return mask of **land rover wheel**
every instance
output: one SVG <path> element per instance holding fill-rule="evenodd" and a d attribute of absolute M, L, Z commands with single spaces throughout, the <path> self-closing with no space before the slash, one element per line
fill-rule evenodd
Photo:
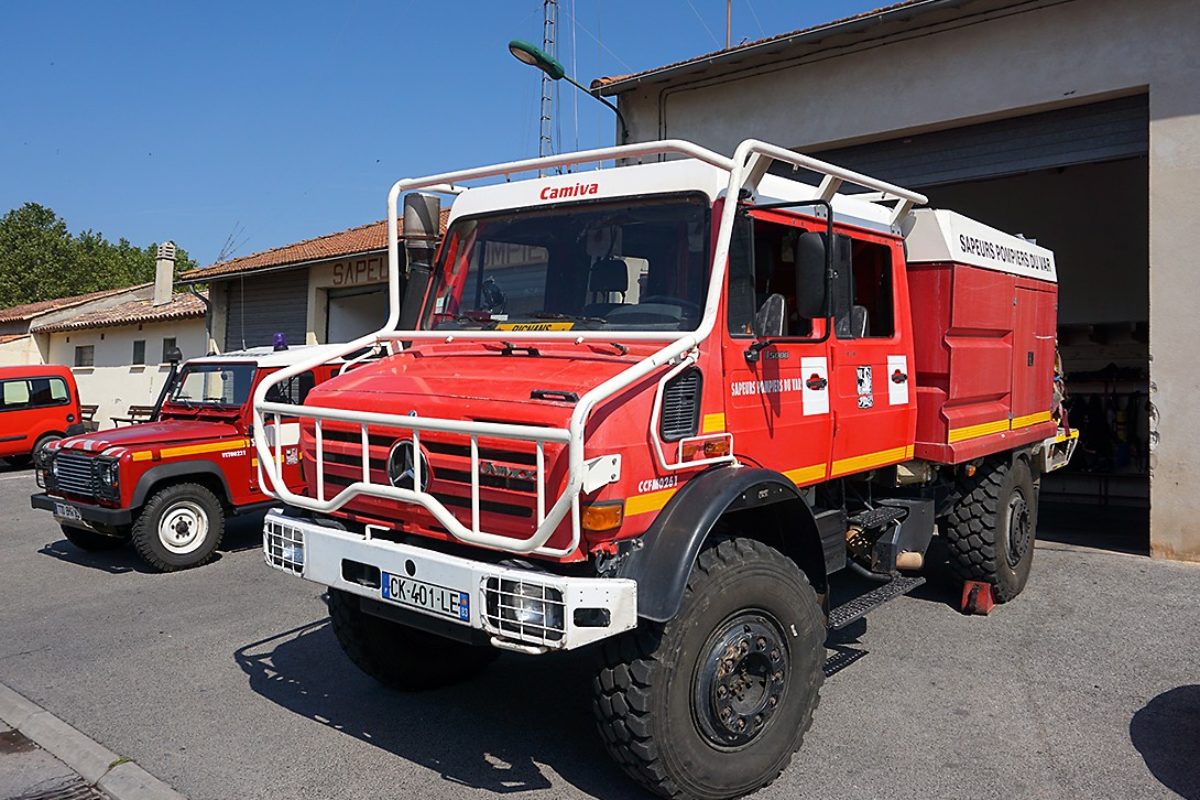
<path fill-rule="evenodd" d="M 105 551 L 119 548 L 128 542 L 128 536 L 113 535 L 70 526 L 65 524 L 60 526 L 62 532 L 66 539 L 78 548 L 87 551 Z"/>
<path fill-rule="evenodd" d="M 478 673 L 499 654 L 493 648 L 467 644 L 415 629 L 365 612 L 357 595 L 330 588 L 328 604 L 333 632 L 349 660 L 363 672 L 386 686 L 403 691 L 416 691 L 436 688 L 460 682 Z"/>
<path fill-rule="evenodd" d="M 786 767 L 811 723 L 823 677 L 825 623 L 814 591 L 796 564 L 771 547 L 752 539 L 734 538 L 703 550 L 692 569 L 678 615 L 665 625 L 648 625 L 605 643 L 593 687 L 593 708 L 605 746 L 627 773 L 649 790 L 663 796 L 721 800 L 750 793 L 771 783 Z"/>
<path fill-rule="evenodd" d="M 997 459 L 988 461 L 977 468 L 975 474 L 961 483 L 961 498 L 946 517 L 942 529 L 947 541 L 951 567 L 960 579 L 986 582 L 992 586 L 996 602 L 1003 603 L 1015 598 L 1025 587 L 1032 564 L 1036 531 L 1038 494 L 1029 466 L 1021 458 L 1011 462 Z"/>
<path fill-rule="evenodd" d="M 202 565 L 212 558 L 223 536 L 224 514 L 221 502 L 210 490 L 198 484 L 182 483 L 166 487 L 156 492 L 144 506 L 133 527 L 132 538 L 138 553 L 148 565 L 162 572 L 174 571 Z"/>

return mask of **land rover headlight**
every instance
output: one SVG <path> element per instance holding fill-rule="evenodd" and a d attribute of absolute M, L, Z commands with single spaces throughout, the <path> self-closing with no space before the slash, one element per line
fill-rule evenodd
<path fill-rule="evenodd" d="M 94 465 L 94 474 L 96 479 L 98 492 L 101 496 L 114 497 L 119 496 L 119 461 L 115 459 L 97 458 Z"/>

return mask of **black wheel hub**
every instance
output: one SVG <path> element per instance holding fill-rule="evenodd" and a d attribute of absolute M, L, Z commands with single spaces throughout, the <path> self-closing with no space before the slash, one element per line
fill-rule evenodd
<path fill-rule="evenodd" d="M 1009 501 L 1008 508 L 1008 546 L 1006 550 L 1006 555 L 1009 566 L 1015 568 L 1027 554 L 1033 543 L 1034 533 L 1029 505 L 1020 491 L 1013 494 Z"/>
<path fill-rule="evenodd" d="M 736 748 L 749 743 L 763 731 L 782 703 L 788 675 L 786 641 L 775 621 L 760 613 L 745 613 L 731 619 L 715 632 L 698 666 L 694 692 L 697 721 L 701 731 L 710 742 L 724 748 Z"/>

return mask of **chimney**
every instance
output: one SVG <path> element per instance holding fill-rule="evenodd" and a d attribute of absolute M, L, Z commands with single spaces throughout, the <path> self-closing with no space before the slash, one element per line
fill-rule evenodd
<path fill-rule="evenodd" d="M 176 247 L 173 242 L 168 241 L 158 246 L 155 264 L 155 280 L 152 306 L 160 306 L 170 303 L 172 299 L 176 253 Z"/>

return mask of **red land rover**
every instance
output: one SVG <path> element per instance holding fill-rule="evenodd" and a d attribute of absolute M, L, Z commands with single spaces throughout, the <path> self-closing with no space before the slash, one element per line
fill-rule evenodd
<path fill-rule="evenodd" d="M 322 347 L 300 347 L 277 351 L 264 347 L 186 361 L 167 393 L 156 421 L 70 437 L 47 447 L 38 461 L 38 482 L 46 491 L 32 496 L 31 506 L 53 512 L 67 539 L 87 551 L 117 548 L 131 540 L 146 563 L 163 572 L 197 566 L 211 559 L 223 536 L 225 517 L 259 509 L 269 500 L 260 487 L 258 460 L 249 444 L 252 419 L 250 398 L 259 382 L 268 374 L 318 355 Z M 271 396 L 281 403 L 302 403 L 311 387 L 336 373 L 338 366 L 318 366 L 272 388 Z M 288 485 L 302 486 L 299 464 L 298 425 L 285 419 L 279 424 L 281 470 Z"/>

